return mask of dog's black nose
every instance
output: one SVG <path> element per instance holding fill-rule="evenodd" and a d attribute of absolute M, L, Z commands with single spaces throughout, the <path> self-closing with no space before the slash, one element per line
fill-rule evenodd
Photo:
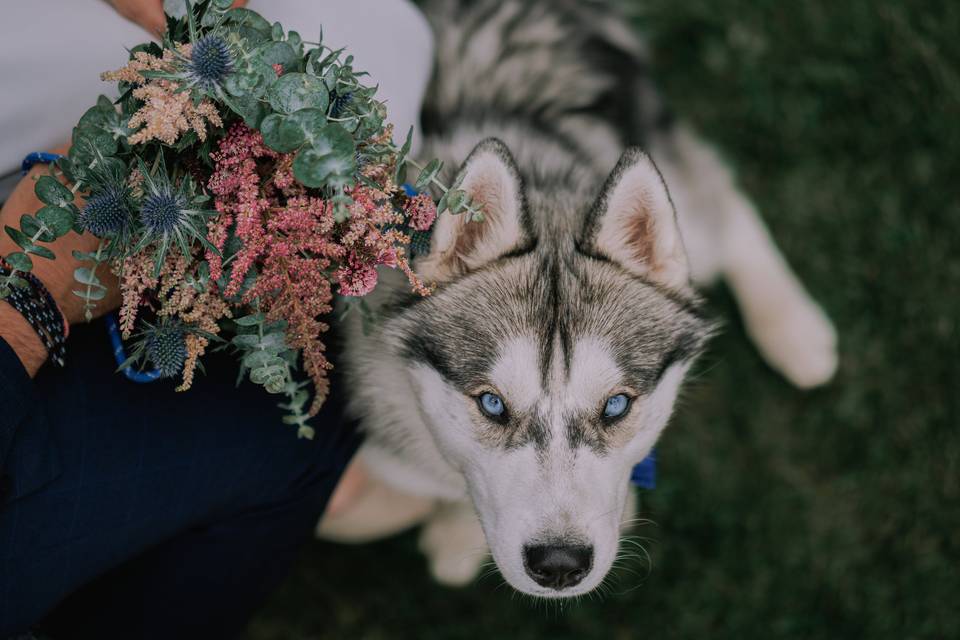
<path fill-rule="evenodd" d="M 593 553 L 592 547 L 580 545 L 547 544 L 526 546 L 524 550 L 525 567 L 528 574 L 536 583 L 542 586 L 558 590 L 573 586 L 581 582 L 588 573 L 592 565 Z"/>

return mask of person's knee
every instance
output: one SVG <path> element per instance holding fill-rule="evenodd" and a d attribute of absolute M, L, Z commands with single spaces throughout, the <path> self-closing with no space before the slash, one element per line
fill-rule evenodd
<path fill-rule="evenodd" d="M 288 442 L 280 444 L 272 457 L 263 461 L 268 466 L 261 478 L 263 485 L 256 491 L 258 503 L 273 507 L 284 505 L 295 505 L 312 512 L 319 519 L 329 502 L 359 443 L 357 435 L 350 429 L 343 426 L 324 425 L 317 427 L 318 431 L 328 429 L 323 433 L 319 433 L 313 441 L 298 439 L 290 433 Z"/>

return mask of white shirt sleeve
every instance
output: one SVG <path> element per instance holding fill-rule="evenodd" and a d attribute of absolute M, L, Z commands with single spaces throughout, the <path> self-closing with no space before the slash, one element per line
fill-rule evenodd
<path fill-rule="evenodd" d="M 128 56 L 126 49 L 150 38 L 145 31 L 121 17 L 103 0 L 45 0 L 41 2 L 6 2 L 0 12 L 0 176 L 16 171 L 22 158 L 31 151 L 45 150 L 68 141 L 73 126 L 100 94 L 116 96 L 115 84 L 100 82 L 99 73 L 124 66 Z M 369 82 L 379 85 L 378 97 L 387 103 L 388 121 L 395 123 L 395 136 L 402 140 L 411 124 L 415 127 L 415 143 L 419 140 L 419 110 L 432 68 L 433 36 L 423 15 L 407 0 L 253 0 L 247 5 L 271 21 L 280 21 L 287 30 L 297 30 L 306 41 L 317 41 L 322 27 L 325 44 L 335 48 L 343 46 L 355 57 L 355 68 L 370 72 Z"/>

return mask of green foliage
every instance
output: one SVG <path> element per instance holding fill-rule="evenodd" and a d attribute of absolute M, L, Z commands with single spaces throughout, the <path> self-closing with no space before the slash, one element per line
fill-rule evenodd
<path fill-rule="evenodd" d="M 72 228 L 74 221 L 74 215 L 72 211 L 61 206 L 53 206 L 49 205 L 44 207 L 37 212 L 36 217 L 42 228 L 50 232 L 44 236 L 50 238 L 50 240 L 43 239 L 44 242 L 48 242 L 67 234 Z"/>
<path fill-rule="evenodd" d="M 353 184 L 353 177 L 356 167 L 354 158 L 355 146 L 353 138 L 342 128 L 334 124 L 328 124 L 321 128 L 307 146 L 301 150 L 294 159 L 293 168 L 296 179 L 305 186 L 317 188 L 328 185 L 337 189 Z"/>
<path fill-rule="evenodd" d="M 303 73 L 288 73 L 277 78 L 267 91 L 266 98 L 270 105 L 276 112 L 288 114 L 304 109 L 316 109 L 322 112 L 326 110 L 329 105 L 329 95 L 323 82 L 320 78 Z"/>
<path fill-rule="evenodd" d="M 306 144 L 311 144 L 321 136 L 327 121 L 324 113 L 321 109 L 305 108 L 288 115 L 274 113 L 264 119 L 261 129 L 265 144 L 275 150 L 285 153 L 296 151 Z"/>
<path fill-rule="evenodd" d="M 44 175 L 39 178 L 35 186 L 35 192 L 38 198 L 45 204 L 59 207 L 63 207 L 73 202 L 74 196 L 70 190 L 50 175 Z"/>
<path fill-rule="evenodd" d="M 7 255 L 5 259 L 11 267 L 22 272 L 31 272 L 33 265 L 31 258 L 23 252 L 14 252 Z"/>
<path fill-rule="evenodd" d="M 422 191 L 437 177 L 443 166 L 443 163 L 437 159 L 433 159 L 422 169 L 415 182 L 414 187 L 417 191 Z"/>

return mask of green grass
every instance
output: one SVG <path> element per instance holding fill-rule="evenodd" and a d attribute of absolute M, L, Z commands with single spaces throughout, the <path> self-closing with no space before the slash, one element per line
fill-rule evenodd
<path fill-rule="evenodd" d="M 614 594 L 556 608 L 514 595 L 496 575 L 462 591 L 432 585 L 412 535 L 359 548 L 312 544 L 289 580 L 250 627 L 253 639 L 284 638 L 960 638 L 960 438 L 957 433 L 960 287 L 960 44 L 960 3 L 875 1 L 648 0 L 637 6 L 637 23 L 652 37 L 663 90 L 678 111 L 724 151 L 802 279 L 838 324 L 843 362 L 834 383 L 810 394 L 796 391 L 764 365 L 742 331 L 729 295 L 722 287 L 709 293 L 714 309 L 727 322 L 661 444 L 660 486 L 643 496 L 643 514 L 658 523 L 637 532 L 651 538 L 652 571 L 638 561 L 614 583 Z"/>

